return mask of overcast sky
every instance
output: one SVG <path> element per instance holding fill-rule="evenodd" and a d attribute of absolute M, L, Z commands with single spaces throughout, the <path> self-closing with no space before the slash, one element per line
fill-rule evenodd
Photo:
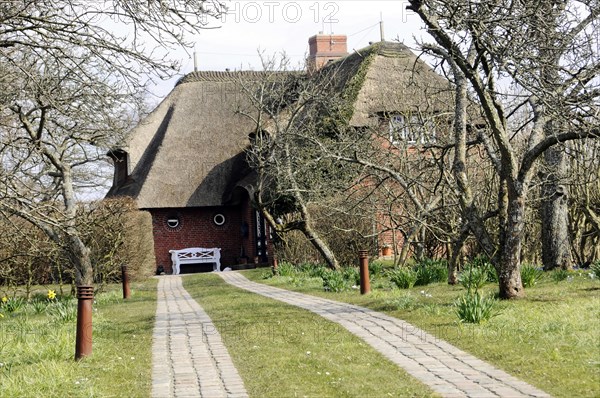
<path fill-rule="evenodd" d="M 258 54 L 259 49 L 270 55 L 285 51 L 295 65 L 304 61 L 308 51 L 308 38 L 320 32 L 348 35 L 348 52 L 368 46 L 370 41 L 380 41 L 379 21 L 382 17 L 384 24 L 384 38 L 389 41 L 398 40 L 411 47 L 415 44 L 412 36 L 424 36 L 419 19 L 414 13 L 406 10 L 407 1 L 355 1 L 351 0 L 333 1 L 298 0 L 294 1 L 260 0 L 233 0 L 226 3 L 230 11 L 218 20 L 208 19 L 209 25 L 216 29 L 207 29 L 192 39 L 196 44 L 198 70 L 257 70 L 261 69 Z M 178 77 L 160 83 L 151 90 L 156 95 L 163 97 L 172 89 Z M 175 57 L 180 58 L 183 66 L 182 75 L 194 70 L 193 54 L 187 54 L 183 51 Z"/>

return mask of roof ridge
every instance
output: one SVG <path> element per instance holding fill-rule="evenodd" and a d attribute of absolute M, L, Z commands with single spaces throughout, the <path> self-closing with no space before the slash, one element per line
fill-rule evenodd
<path fill-rule="evenodd" d="M 195 71 L 187 74 L 178 80 L 175 86 L 185 83 L 202 81 L 211 82 L 218 82 L 237 81 L 241 78 L 262 78 L 266 75 L 276 73 L 286 74 L 301 73 L 297 71 L 283 71 L 279 72 L 267 71 L 253 71 L 249 70 L 243 71 Z"/>

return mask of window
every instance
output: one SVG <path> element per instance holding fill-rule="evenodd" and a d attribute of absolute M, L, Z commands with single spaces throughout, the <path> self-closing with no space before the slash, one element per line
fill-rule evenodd
<path fill-rule="evenodd" d="M 167 215 L 165 222 L 169 230 L 174 231 L 180 230 L 182 226 L 181 217 L 179 214 L 175 213 L 170 213 L 172 214 Z"/>
<path fill-rule="evenodd" d="M 389 120 L 390 141 L 394 144 L 406 143 L 409 144 L 417 144 L 436 143 L 436 138 L 435 124 L 433 119 L 425 119 L 418 115 L 407 117 L 399 114 L 397 115 L 392 115 Z"/>
<path fill-rule="evenodd" d="M 213 218 L 213 221 L 215 225 L 220 226 L 224 225 L 226 220 L 224 215 L 219 213 L 220 214 L 216 214 Z"/>

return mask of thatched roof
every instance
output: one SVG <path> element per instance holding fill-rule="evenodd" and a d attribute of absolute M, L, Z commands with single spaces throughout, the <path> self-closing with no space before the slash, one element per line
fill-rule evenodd
<path fill-rule="evenodd" d="M 264 79 L 264 72 L 194 72 L 183 77 L 172 91 L 152 113 L 133 130 L 126 150 L 129 155 L 129 177 L 126 183 L 111 189 L 108 196 L 125 195 L 135 197 L 140 208 L 157 208 L 219 206 L 239 197 L 237 191 L 241 188 L 251 191 L 253 176 L 248 169 L 243 150 L 249 143 L 248 136 L 256 127 L 252 120 L 237 111 L 251 109 L 239 82 Z M 310 79 L 330 79 L 333 84 L 332 89 L 342 93 L 352 108 L 349 124 L 355 126 L 374 126 L 381 114 L 414 111 L 440 112 L 449 110 L 452 94 L 448 81 L 437 74 L 401 43 L 376 43 L 331 63 Z"/>
<path fill-rule="evenodd" d="M 401 43 L 389 42 L 378 42 L 366 48 L 358 50 L 348 56 L 330 64 L 319 73 L 327 78 L 334 79 L 337 90 L 341 90 L 352 105 L 353 112 L 349 124 L 353 126 L 373 126 L 376 121 L 376 116 L 383 114 L 420 112 L 434 114 L 451 110 L 454 92 L 448 80 L 438 74 L 407 47 Z"/>
<path fill-rule="evenodd" d="M 140 208 L 156 208 L 218 206 L 227 201 L 231 188 L 249 172 L 242 149 L 249 144 L 248 134 L 254 131 L 255 126 L 251 119 L 239 113 L 238 110 L 250 110 L 249 104 L 244 99 L 239 81 L 256 79 L 258 72 L 195 72 L 184 77 L 158 107 L 132 131 L 126 150 L 129 154 L 129 165 L 130 177 L 127 183 L 111 189 L 108 196 L 123 195 L 135 197 Z"/>

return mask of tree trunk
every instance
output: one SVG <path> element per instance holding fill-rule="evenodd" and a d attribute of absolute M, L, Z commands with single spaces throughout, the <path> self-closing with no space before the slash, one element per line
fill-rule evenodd
<path fill-rule="evenodd" d="M 468 227 L 478 241 L 480 246 L 489 258 L 492 258 L 496 252 L 496 248 L 492 241 L 475 204 L 473 194 L 467 172 L 467 81 L 463 74 L 453 62 L 452 63 L 456 83 L 455 98 L 454 131 L 455 145 L 454 143 L 455 152 L 452 170 L 458 191 L 461 208 L 461 214 Z M 468 235 L 468 230 L 461 229 L 461 235 L 467 234 L 458 238 L 449 266 L 449 283 L 452 284 L 451 279 L 457 277 L 452 272 L 456 273 L 456 265 L 459 257 L 454 258 L 457 248 L 462 250 L 462 246 Z"/>
<path fill-rule="evenodd" d="M 509 197 L 507 211 L 506 228 L 504 232 L 504 241 L 501 249 L 499 265 L 497 269 L 499 280 L 499 296 L 503 299 L 509 299 L 520 298 L 525 296 L 520 273 L 520 259 L 522 239 L 522 234 L 524 225 L 525 197 L 523 194 L 516 194 L 514 188 L 509 191 Z"/>
<path fill-rule="evenodd" d="M 462 226 L 460 234 L 457 240 L 453 243 L 452 248 L 452 252 L 450 260 L 448 264 L 448 284 L 452 285 L 456 285 L 458 282 L 458 274 L 459 262 L 462 257 L 464 244 L 469 235 L 469 230 L 468 223 L 464 223 L 466 224 Z"/>
<path fill-rule="evenodd" d="M 329 267 L 334 270 L 339 270 L 340 266 L 333 252 L 329 248 L 327 244 L 322 240 L 317 232 L 310 226 L 308 222 L 305 222 L 302 231 L 305 236 L 309 241 L 317 250 L 321 255 L 326 262 Z"/>
<path fill-rule="evenodd" d="M 77 286 L 86 285 L 92 285 L 94 280 L 94 274 L 90 256 L 90 249 L 86 247 L 78 235 L 67 235 L 69 255 L 76 272 L 75 278 Z"/>
<path fill-rule="evenodd" d="M 550 270 L 558 268 L 567 269 L 572 268 L 572 258 L 570 248 L 568 217 L 568 204 L 566 187 L 561 184 L 561 180 L 566 175 L 567 163 L 562 148 L 558 147 L 553 147 L 546 151 L 544 155 L 545 162 L 547 167 L 550 172 L 545 176 L 545 180 L 542 189 L 542 196 L 544 199 L 541 206 L 541 216 L 543 228 L 541 229 L 542 247 L 542 261 L 545 270 Z"/>
<path fill-rule="evenodd" d="M 398 257 L 398 263 L 394 265 L 400 265 L 404 266 L 404 265 L 408 259 L 411 242 L 414 242 L 421 228 L 421 225 L 415 225 L 407 235 L 404 235 L 404 240 L 401 251 Z"/>

